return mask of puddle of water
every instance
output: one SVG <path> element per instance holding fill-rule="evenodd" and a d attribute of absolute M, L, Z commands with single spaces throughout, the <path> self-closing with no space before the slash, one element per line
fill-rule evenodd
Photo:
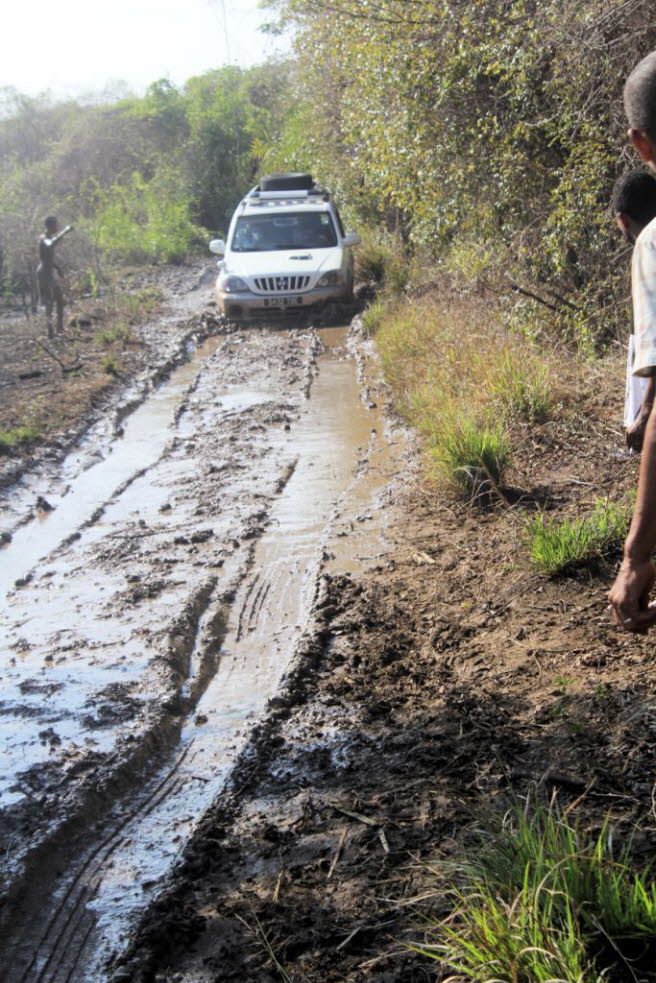
<path fill-rule="evenodd" d="M 68 493 L 61 497 L 45 495 L 55 508 L 52 512 L 42 514 L 16 531 L 11 543 L 0 551 L 0 598 L 4 597 L 18 579 L 27 575 L 36 563 L 55 549 L 112 496 L 118 488 L 140 471 L 153 465 L 161 455 L 171 435 L 170 428 L 182 397 L 203 364 L 222 342 L 222 338 L 215 337 L 207 340 L 196 349 L 191 359 L 173 372 L 168 380 L 134 411 L 124 424 L 124 436 L 111 445 L 111 451 L 106 458 L 79 474 L 72 481 Z"/>
<path fill-rule="evenodd" d="M 170 788 L 159 804 L 124 831 L 125 840 L 112 855 L 111 872 L 102 878 L 91 906 L 97 917 L 96 946 L 101 938 L 101 956 L 119 944 L 133 915 L 143 908 L 145 892 L 162 881 L 197 821 L 221 792 L 231 765 L 267 701 L 276 692 L 306 623 L 319 574 L 327 558 L 324 548 L 343 497 L 348 497 L 356 484 L 363 484 L 357 499 L 370 505 L 384 479 L 380 469 L 357 480 L 364 449 L 372 456 L 382 444 L 380 416 L 361 404 L 354 360 L 340 357 L 339 348 L 345 338 L 345 328 L 321 331 L 321 337 L 328 350 L 319 360 L 320 369 L 302 417 L 280 441 L 291 441 L 298 458 L 296 468 L 272 510 L 271 523 L 256 547 L 251 573 L 241 587 L 232 608 L 217 671 L 183 731 L 180 746 L 183 756 L 166 779 Z M 92 960 L 82 978 L 86 981 L 97 980 L 99 962 Z"/>

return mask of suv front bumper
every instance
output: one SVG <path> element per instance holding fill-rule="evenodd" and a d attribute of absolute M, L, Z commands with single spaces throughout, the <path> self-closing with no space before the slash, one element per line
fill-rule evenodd
<path fill-rule="evenodd" d="M 294 293 L 279 295 L 268 295 L 256 294 L 250 291 L 230 292 L 221 291 L 217 286 L 216 293 L 218 308 L 225 317 L 238 319 L 259 318 L 269 315 L 273 315 L 301 313 L 317 306 L 332 302 L 342 302 L 349 299 L 343 283 L 338 285 L 311 289 L 300 294 Z"/>

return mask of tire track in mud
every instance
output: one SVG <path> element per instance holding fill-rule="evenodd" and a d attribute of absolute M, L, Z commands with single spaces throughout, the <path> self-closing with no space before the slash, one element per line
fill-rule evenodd
<path fill-rule="evenodd" d="M 158 810 L 169 825 L 173 820 L 165 814 L 170 801 L 189 799 L 189 782 L 209 786 L 218 754 L 233 763 L 239 748 L 229 746 L 236 733 L 244 739 L 253 728 L 252 714 L 262 712 L 301 636 L 326 556 L 322 535 L 345 489 L 334 487 L 336 462 L 344 456 L 344 433 L 338 425 L 329 454 L 334 455 L 315 481 L 312 470 L 327 452 L 321 417 L 337 405 L 329 381 L 313 406 L 317 364 L 323 345 L 316 332 L 290 336 L 262 332 L 227 339 L 221 357 L 210 358 L 196 377 L 175 417 L 175 435 L 153 470 L 188 451 L 203 475 L 186 497 L 195 503 L 175 525 L 184 530 L 217 517 L 204 507 L 204 494 L 218 475 L 241 474 L 245 455 L 250 461 L 249 480 L 260 461 L 265 463 L 266 480 L 250 492 L 251 509 L 241 508 L 240 532 L 234 530 L 234 521 L 192 548 L 191 567 L 211 568 L 213 578 L 195 622 L 193 645 L 180 647 L 173 624 L 164 631 L 172 652 L 155 660 L 175 682 L 167 701 L 181 753 L 132 810 L 93 832 L 96 845 L 79 860 L 38 938 L 30 916 L 38 906 L 28 895 L 16 896 L 25 914 L 26 933 L 21 940 L 5 926 L 5 938 L 13 937 L 15 960 L 4 979 L 58 983 L 64 980 L 101 979 L 84 968 L 98 948 L 98 921 L 109 903 L 98 896 L 107 876 L 112 877 L 117 855 L 129 848 L 136 831 L 150 820 L 159 840 Z M 153 517 L 112 528 L 114 501 L 96 519 L 104 529 L 89 528 L 81 543 L 103 561 L 129 569 L 150 559 L 157 567 L 172 544 Z M 209 439 L 217 415 L 207 417 L 206 406 L 214 400 L 218 370 L 229 395 L 240 386 L 253 388 L 253 367 L 259 365 L 259 376 L 264 372 L 271 396 L 242 410 L 221 414 L 221 439 Z M 211 720 L 224 694 L 210 692 L 220 678 L 220 685 L 231 684 L 237 697 L 233 708 L 220 708 L 233 729 L 223 733 Z M 349 399 L 343 408 L 348 416 L 359 393 L 353 367 L 331 357 L 326 364 L 328 372 L 350 378 Z M 352 453 L 370 440 L 371 422 L 364 410 L 359 429 L 343 419 Z M 289 524 L 298 519 L 299 502 L 306 502 L 304 537 L 309 545 L 300 560 Z M 239 703 L 252 670 L 268 683 L 257 701 Z M 216 449 L 230 444 L 244 452 L 231 457 L 231 465 L 216 467 Z M 134 544 L 128 561 L 107 543 L 113 538 Z M 359 466 L 356 453 L 343 472 L 346 487 Z M 230 770 L 226 763 L 216 785 L 205 795 L 206 807 Z M 173 542 L 184 551 L 194 534 L 174 536 Z M 153 482 L 152 468 L 123 491 L 129 497 L 143 477 Z M 218 752 L 207 753 L 208 736 L 202 733 L 209 717 L 209 743 L 218 739 Z M 22 977 L 14 976 L 26 950 L 32 950 Z M 263 432 L 270 443 L 263 453 L 252 455 Z M 225 492 L 231 480 L 220 480 L 222 512 L 226 510 Z M 325 503 L 320 517 L 315 494 L 322 487 Z M 244 645 L 252 651 L 251 665 L 242 666 Z M 43 839 L 41 853 L 53 850 L 53 837 Z M 194 826 L 191 821 L 176 838 L 183 842 Z M 190 571 L 189 561 L 176 560 L 174 568 Z M 66 864 L 66 842 L 62 842 L 60 862 Z M 215 705 L 202 706 L 209 692 Z M 114 936 L 107 945 L 114 948 L 120 940 Z M 169 868 L 178 845 L 166 859 Z M 210 442 L 199 455 L 197 444 Z M 284 620 L 276 632 L 275 616 Z M 80 552 L 79 538 L 70 547 Z M 281 543 L 288 551 L 280 561 Z M 29 590 L 39 590 L 41 577 Z M 176 500 L 174 512 L 184 511 Z M 143 542 L 154 544 L 149 553 Z"/>

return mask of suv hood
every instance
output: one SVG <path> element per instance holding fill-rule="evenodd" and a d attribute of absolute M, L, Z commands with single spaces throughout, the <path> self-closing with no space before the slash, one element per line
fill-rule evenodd
<path fill-rule="evenodd" d="M 231 252 L 226 256 L 224 273 L 245 277 L 279 274 L 299 275 L 300 274 L 315 275 L 320 272 L 340 268 L 342 261 L 343 250 L 340 246 L 320 249 L 305 249 L 235 253 Z"/>

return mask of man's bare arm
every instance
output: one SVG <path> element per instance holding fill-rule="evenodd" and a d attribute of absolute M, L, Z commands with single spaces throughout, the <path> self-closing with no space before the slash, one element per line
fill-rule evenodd
<path fill-rule="evenodd" d="M 645 632 L 650 625 L 656 623 L 656 607 L 649 608 L 649 594 L 656 579 L 656 570 L 651 559 L 652 553 L 656 545 L 656 412 L 652 409 L 646 425 L 635 510 L 624 550 L 624 559 L 608 597 L 615 623 L 623 629 L 636 632 Z"/>

